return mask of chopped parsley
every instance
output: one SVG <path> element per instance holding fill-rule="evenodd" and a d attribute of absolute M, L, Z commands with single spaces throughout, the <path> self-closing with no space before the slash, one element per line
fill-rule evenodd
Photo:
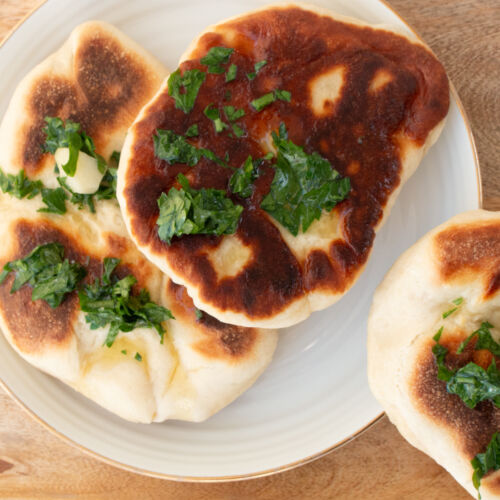
<path fill-rule="evenodd" d="M 477 454 L 471 461 L 471 464 L 474 470 L 472 478 L 473 484 L 478 492 L 478 498 L 482 499 L 479 491 L 481 480 L 489 471 L 495 471 L 500 469 L 500 434 L 495 431 L 490 441 L 485 452 Z"/>
<path fill-rule="evenodd" d="M 196 124 L 192 124 L 186 131 L 185 136 L 188 137 L 197 137 L 199 134 L 198 125 Z"/>
<path fill-rule="evenodd" d="M 226 166 L 226 163 L 215 155 L 212 151 L 204 148 L 198 148 L 187 142 L 183 136 L 177 134 L 170 130 L 164 130 L 158 129 L 156 134 L 153 138 L 154 143 L 155 155 L 159 158 L 166 161 L 170 164 L 181 163 L 191 166 L 195 165 L 204 157 L 222 166 Z"/>
<path fill-rule="evenodd" d="M 122 351 L 121 349 L 121 353 L 124 355 L 128 354 L 127 353 L 127 350 L 123 349 Z"/>
<path fill-rule="evenodd" d="M 236 79 L 237 71 L 238 68 L 237 67 L 235 64 L 231 64 L 228 69 L 226 73 L 226 82 L 228 83 Z"/>
<path fill-rule="evenodd" d="M 251 156 L 248 156 L 241 168 L 237 169 L 230 178 L 229 185 L 231 192 L 238 195 L 243 198 L 247 198 L 250 197 L 253 191 L 253 181 L 257 178 L 258 174 Z"/>
<path fill-rule="evenodd" d="M 68 197 L 64 189 L 61 187 L 55 189 L 43 188 L 41 192 L 42 196 L 42 200 L 47 206 L 46 208 L 42 208 L 37 211 L 41 212 L 47 212 L 59 214 L 66 214 L 66 205 L 65 203 Z"/>
<path fill-rule="evenodd" d="M 253 108 L 257 111 L 260 111 L 277 100 L 289 102 L 291 101 L 291 92 L 284 90 L 277 89 L 272 92 L 267 93 L 254 100 L 250 103 Z"/>
<path fill-rule="evenodd" d="M 190 112 L 194 106 L 199 90 L 205 79 L 205 73 L 197 69 L 187 70 L 181 77 L 180 69 L 178 69 L 170 75 L 168 81 L 168 94 L 174 99 L 176 108 L 181 110 L 186 114 Z"/>
<path fill-rule="evenodd" d="M 91 329 L 95 329 L 109 325 L 109 330 L 105 342 L 108 347 L 112 345 L 119 332 L 128 332 L 140 327 L 154 328 L 158 333 L 163 344 L 164 329 L 161 323 L 169 319 L 173 319 L 173 315 L 169 310 L 150 301 L 149 293 L 145 289 L 141 289 L 139 293 L 133 293 L 132 287 L 138 282 L 132 274 L 120 279 L 114 272 L 121 260 L 113 258 L 105 258 L 103 262 L 104 271 L 100 280 L 96 279 L 92 284 L 86 285 L 78 293 L 81 310 L 86 313 L 85 318 Z"/>
<path fill-rule="evenodd" d="M 479 402 L 487 400 L 492 401 L 495 406 L 500 408 L 500 371 L 496 366 L 496 362 L 494 358 L 486 370 L 474 362 L 470 362 L 457 370 L 449 369 L 445 364 L 445 358 L 449 350 L 439 343 L 443 330 L 442 326 L 433 338 L 436 343 L 432 350 L 435 357 L 438 370 L 438 379 L 447 382 L 446 388 L 449 394 L 455 394 L 460 397 L 467 407 L 474 409 Z M 471 335 L 478 335 L 481 329 Z M 463 350 L 462 344 L 459 349 L 461 353 Z M 478 349 L 477 343 L 475 348 Z"/>
<path fill-rule="evenodd" d="M 224 234 L 233 234 L 236 230 L 243 208 L 239 205 L 235 205 L 227 196 L 225 191 L 211 188 L 203 188 L 196 190 L 190 187 L 188 179 L 184 175 L 178 174 L 177 180 L 181 186 L 180 190 L 172 187 L 167 194 L 163 192 L 158 200 L 160 212 L 157 222 L 158 228 L 158 237 L 169 245 L 173 236 L 179 236 L 187 234 L 212 234 L 218 236 Z"/>
<path fill-rule="evenodd" d="M 213 121 L 216 132 L 220 133 L 229 126 L 221 120 L 219 110 L 211 104 L 205 108 L 204 113 L 209 119 Z"/>
<path fill-rule="evenodd" d="M 213 47 L 208 51 L 207 55 L 202 58 L 200 62 L 204 65 L 208 67 L 208 72 L 214 74 L 221 74 L 225 71 L 222 65 L 228 63 L 231 55 L 234 51 L 234 48 L 220 47 Z"/>
<path fill-rule="evenodd" d="M 0 189 L 5 193 L 12 195 L 19 199 L 27 198 L 30 199 L 34 197 L 41 192 L 43 185 L 41 181 L 32 181 L 25 176 L 24 170 L 19 171 L 18 175 L 6 174 L 0 169 Z"/>
<path fill-rule="evenodd" d="M 87 275 L 84 267 L 75 262 L 71 262 L 67 259 L 63 259 L 64 253 L 64 247 L 59 243 L 48 243 L 37 247 L 24 258 L 9 262 L 4 267 L 0 277 L 0 284 L 4 282 L 10 272 L 15 272 L 15 278 L 9 293 L 13 293 L 20 289 L 24 284 L 29 284 L 32 288 L 32 300 L 44 299 L 52 308 L 59 306 L 67 294 L 77 289 L 78 283 Z"/>
<path fill-rule="evenodd" d="M 452 303 L 455 304 L 456 307 L 454 307 L 451 309 L 447 311 L 442 314 L 442 318 L 445 319 L 452 314 L 458 309 L 458 306 L 462 304 L 463 300 L 464 299 L 460 297 L 458 298 L 453 300 Z"/>
<path fill-rule="evenodd" d="M 67 163 L 61 166 L 65 173 L 71 177 L 75 175 L 79 153 L 81 151 L 96 159 L 99 171 L 104 174 L 107 167 L 106 163 L 102 156 L 98 155 L 95 150 L 95 146 L 92 139 L 84 132 L 80 132 L 81 125 L 66 119 L 66 123 L 61 119 L 57 117 L 44 117 L 47 124 L 44 130 L 46 136 L 46 140 L 44 146 L 44 151 L 54 154 L 58 148 L 69 148 L 69 158 Z"/>
<path fill-rule="evenodd" d="M 229 105 L 223 107 L 225 115 L 229 121 L 229 122 L 233 122 L 239 119 L 244 116 L 245 116 L 245 111 L 242 109 L 235 108 L 234 106 Z"/>
<path fill-rule="evenodd" d="M 285 127 L 282 123 L 278 134 L 272 133 L 273 140 L 277 150 L 276 171 L 271 186 L 270 191 L 262 201 L 261 207 L 296 236 L 301 228 L 304 233 L 315 219 L 319 219 L 323 210 L 331 211 L 335 205 L 346 198 L 350 190 L 350 181 L 348 177 L 341 178 L 338 172 L 332 168 L 331 163 L 316 152 L 308 155 L 302 147 L 298 146 L 288 139 Z"/>
<path fill-rule="evenodd" d="M 496 356 L 500 357 L 500 344 L 498 343 L 492 338 L 490 330 L 494 326 L 487 322 L 482 322 L 480 328 L 472 333 L 467 339 L 462 342 L 457 350 L 457 354 L 462 353 L 467 345 L 473 337 L 478 336 L 477 341 L 475 345 L 475 350 L 486 349 Z"/>
<path fill-rule="evenodd" d="M 267 60 L 263 60 L 258 62 L 254 65 L 254 71 L 250 73 L 247 73 L 247 77 L 249 80 L 253 80 L 257 75 L 257 73 L 267 64 Z"/>
<path fill-rule="evenodd" d="M 203 318 L 203 312 L 200 310 L 196 308 L 195 309 L 195 315 L 198 321 L 199 320 Z"/>
<path fill-rule="evenodd" d="M 142 355 L 140 353 L 136 352 L 135 357 L 134 355 L 135 360 L 139 361 L 140 363 L 142 360 Z"/>

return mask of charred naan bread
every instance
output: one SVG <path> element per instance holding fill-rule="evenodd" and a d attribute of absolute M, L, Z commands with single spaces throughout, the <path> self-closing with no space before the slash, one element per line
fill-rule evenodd
<path fill-rule="evenodd" d="M 31 301 L 32 291 L 27 284 L 11 295 L 12 273 L 0 286 L 0 326 L 9 343 L 28 362 L 61 380 L 107 409 L 128 420 L 139 422 L 161 421 L 171 418 L 193 421 L 204 420 L 229 403 L 251 385 L 271 360 L 277 341 L 276 333 L 225 325 L 205 313 L 200 316 L 183 287 L 175 284 L 142 256 L 129 238 L 116 199 L 96 201 L 94 214 L 86 206 L 80 210 L 68 200 L 65 214 L 41 214 L 36 210 L 47 208 L 39 194 L 31 199 L 19 199 L 0 193 L 0 271 L 7 262 L 24 257 L 39 245 L 56 242 L 64 246 L 65 256 L 88 267 L 87 283 L 101 276 L 104 257 L 122 259 L 117 271 L 121 276 L 132 274 L 138 279 L 137 288 L 147 288 L 153 302 L 170 309 L 176 319 L 166 321 L 164 343 L 153 328 L 140 328 L 119 334 L 111 347 L 103 345 L 110 326 L 92 330 L 81 310 L 76 292 L 72 292 L 58 307 L 52 308 L 43 300 Z M 84 131 L 94 139 L 97 152 L 107 159 L 114 150 L 120 150 L 127 129 L 138 111 L 152 96 L 166 75 L 166 70 L 147 53 L 113 27 L 104 23 L 90 22 L 76 28 L 63 47 L 28 74 L 16 90 L 0 129 L 0 166 L 8 173 L 17 174 L 24 168 L 29 179 L 41 179 L 45 187 L 58 188 L 53 156 L 43 152 L 45 116 L 55 116 L 79 123 Z"/>
<path fill-rule="evenodd" d="M 167 321 L 163 345 L 157 332 L 150 328 L 139 328 L 127 333 L 120 332 L 111 347 L 104 345 L 109 327 L 92 330 L 80 308 L 76 292 L 72 292 L 58 307 L 52 308 L 43 300 L 31 301 L 32 289 L 26 284 L 18 291 L 10 294 L 13 278 L 12 272 L 0 287 L 0 326 L 7 340 L 21 356 L 34 366 L 56 377 L 112 412 L 128 420 L 145 423 L 176 419 L 201 422 L 231 402 L 252 384 L 270 362 L 277 342 L 277 333 L 226 325 L 206 314 L 198 318 L 196 309 L 183 287 L 175 284 L 144 258 L 129 239 L 118 208 L 110 204 L 100 205 L 97 216 L 86 210 L 71 209 L 63 216 L 36 213 L 40 200 L 21 201 L 0 196 L 0 267 L 9 261 L 25 257 L 38 245 L 57 242 L 65 247 L 65 257 L 86 266 L 88 270 L 87 283 L 101 276 L 104 256 L 122 259 L 117 271 L 123 276 L 133 274 L 138 280 L 137 286 L 148 290 L 152 301 L 171 310 L 176 319 Z M 136 352 L 142 360 L 136 360 Z"/>
<path fill-rule="evenodd" d="M 491 325 L 490 334 L 496 342 L 500 342 L 500 213 L 477 210 L 458 215 L 430 232 L 400 257 L 389 272 L 375 294 L 368 324 L 368 373 L 371 389 L 403 436 L 413 445 L 429 455 L 445 468 L 473 495 L 477 495 L 472 482 L 473 469 L 470 462 L 477 454 L 485 453 L 494 433 L 500 431 L 500 411 L 491 400 L 479 402 L 475 408 L 469 408 L 457 394 L 447 392 L 447 382 L 438 379 L 437 372 L 438 365 L 431 349 L 437 344 L 432 337 L 443 327 L 440 342 L 448 351 L 445 361 L 447 367 L 456 370 L 472 361 L 486 370 L 493 358 L 500 369 L 499 357 L 495 357 L 487 350 L 474 348 L 477 338 L 472 340 L 462 354 L 455 354 L 460 343 L 487 322 Z M 483 499 L 500 498 L 500 472 L 491 471 L 481 479 L 480 491 Z"/>
<path fill-rule="evenodd" d="M 444 69 L 428 48 L 417 41 L 384 27 L 378 28 L 310 6 L 283 5 L 265 8 L 210 27 L 192 43 L 180 62 L 181 73 L 195 69 L 207 73 L 190 113 L 176 108 L 177 101 L 169 95 L 166 81 L 154 99 L 143 109 L 128 134 L 123 151 L 118 182 L 118 197 L 130 235 L 145 255 L 176 282 L 186 286 L 196 305 L 224 322 L 246 326 L 285 327 L 305 319 L 312 311 L 322 309 L 337 301 L 355 281 L 366 264 L 377 229 L 381 226 L 404 182 L 412 175 L 426 151 L 438 138 L 449 107 L 449 87 Z M 309 153 L 318 152 L 343 176 L 349 177 L 352 188 L 347 199 L 312 223 L 309 229 L 295 236 L 260 206 L 276 173 L 272 160 L 262 162 L 250 198 L 231 195 L 227 184 L 233 172 L 203 155 L 194 166 L 174 161 L 170 164 L 155 156 L 153 137 L 160 128 L 182 136 L 195 124 L 199 135 L 187 141 L 196 147 L 208 149 L 235 168 L 243 164 L 250 154 L 254 160 L 274 151 L 270 133 L 278 130 L 280 123 L 285 123 L 291 141 Z M 187 177 L 192 189 L 213 188 L 224 190 L 244 209 L 235 234 L 222 236 L 192 235 L 174 237 L 170 245 L 158 238 L 158 198 L 175 186 L 179 171 Z M 211 67 L 204 57 L 215 47 L 234 48 L 226 64 Z M 243 131 L 231 129 L 236 115 L 228 116 L 224 105 L 245 111 L 237 123 Z M 251 102 L 267 95 L 269 102 L 259 112 Z M 213 108 L 219 108 L 221 121 L 215 122 Z"/>
<path fill-rule="evenodd" d="M 79 123 L 84 131 L 93 139 L 98 153 L 107 159 L 115 150 L 120 151 L 128 128 L 144 104 L 153 96 L 168 73 L 164 66 L 141 47 L 113 26 L 103 22 L 91 21 L 78 26 L 60 49 L 37 66 L 21 81 L 11 100 L 0 129 L 0 166 L 7 173 L 17 174 L 20 169 L 24 169 L 28 177 L 39 179 L 48 187 L 58 187 L 53 171 L 54 156 L 43 152 L 45 117 L 57 117 Z"/>

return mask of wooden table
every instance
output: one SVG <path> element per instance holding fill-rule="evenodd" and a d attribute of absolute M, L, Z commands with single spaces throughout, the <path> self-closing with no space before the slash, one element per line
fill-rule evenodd
<path fill-rule="evenodd" d="M 102 463 L 61 441 L 28 416 L 11 398 L 0 389 L 0 498 L 19 498 L 54 499 L 58 498 L 113 499 L 146 499 L 169 498 L 178 500 L 239 499 L 341 499 L 452 499 L 457 500 L 470 498 L 450 476 L 430 459 L 407 444 L 385 417 L 352 442 L 307 465 L 269 477 L 233 483 L 193 484 L 154 479 L 123 471 Z M 390 0 L 391 5 L 419 32 L 444 64 L 461 97 L 471 122 L 480 158 L 483 187 L 484 208 L 500 209 L 500 10 L 499 0 Z M 38 4 L 40 0 L 0 0 L 0 39 L 6 36 L 12 27 Z"/>

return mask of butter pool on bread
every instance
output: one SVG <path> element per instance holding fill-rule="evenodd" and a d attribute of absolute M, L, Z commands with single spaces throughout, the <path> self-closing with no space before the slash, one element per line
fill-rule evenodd
<path fill-rule="evenodd" d="M 277 343 L 276 333 L 226 325 L 197 310 L 183 287 L 175 284 L 142 256 L 128 236 L 116 199 L 93 197 L 88 189 L 88 170 L 121 149 L 127 129 L 140 109 L 154 93 L 167 73 L 163 66 L 114 27 L 102 22 L 88 22 L 76 28 L 62 47 L 28 74 L 16 90 L 0 128 L 1 159 L 0 194 L 0 273 L 6 264 L 24 258 L 41 245 L 62 244 L 65 259 L 85 268 L 86 275 L 76 289 L 69 292 L 57 307 L 43 299 L 32 300 L 33 288 L 28 284 L 13 292 L 14 272 L 0 274 L 0 327 L 9 344 L 29 363 L 59 379 L 115 414 L 130 421 L 146 423 L 174 419 L 202 421 L 231 402 L 252 384 L 270 362 Z M 104 275 L 108 258 L 121 260 L 115 272 L 118 278 L 133 276 L 137 281 L 129 294 L 140 298 L 140 289 L 146 290 L 152 303 L 171 311 L 175 319 L 162 320 L 163 340 L 155 329 L 142 325 L 129 331 L 121 331 L 109 341 L 110 325 L 94 326 L 82 308 L 78 292 Z M 75 175 L 66 174 L 70 147 L 60 147 L 52 154 L 46 150 L 47 128 L 54 125 L 62 135 L 64 127 L 75 129 L 77 123 L 81 130 L 74 134 L 87 133 L 93 140 L 95 151 L 87 144 L 87 153 L 79 150 Z M 77 192 L 64 191 L 59 184 L 63 176 Z M 44 200 L 57 191 L 66 197 L 52 203 Z M 23 169 L 27 178 L 19 177 Z"/>
<path fill-rule="evenodd" d="M 300 322 L 313 312 L 333 304 L 352 286 L 367 262 L 376 233 L 388 214 L 404 182 L 412 175 L 425 153 L 440 135 L 449 106 L 449 87 L 445 71 L 429 49 L 414 38 L 391 28 L 372 26 L 304 3 L 265 7 L 210 27 L 194 40 L 181 58 L 178 79 L 188 74 L 204 77 L 191 110 L 181 109 L 182 90 L 175 96 L 175 81 L 165 82 L 153 100 L 143 109 L 127 135 L 119 171 L 117 196 L 131 237 L 145 256 L 176 282 L 185 286 L 197 307 L 227 323 L 247 326 L 284 327 Z M 275 173 L 275 165 L 277 144 L 271 133 L 277 133 L 284 124 L 290 142 L 311 157 L 318 154 L 351 183 L 348 196 L 333 207 L 324 208 L 306 231 L 297 224 L 291 229 L 262 207 L 270 193 Z M 193 193 L 212 188 L 225 191 L 241 214 L 235 232 L 221 236 L 184 234 L 165 242 L 158 235 L 159 199 L 174 188 L 180 192 L 178 173 L 183 173 Z M 182 161 L 160 159 L 155 151 L 154 138 L 161 130 L 197 149 L 200 157 Z M 249 156 L 260 162 L 247 198 L 228 188 L 234 169 L 244 165 Z M 220 49 L 230 55 L 220 65 L 209 66 Z M 313 219 L 304 209 L 304 218 Z M 195 125 L 197 135 L 190 134 Z"/>
<path fill-rule="evenodd" d="M 478 496 L 472 480 L 475 467 L 470 462 L 477 456 L 483 457 L 500 428 L 500 403 L 494 396 L 500 389 L 500 379 L 496 374 L 500 365 L 498 354 L 500 338 L 500 213 L 477 210 L 457 215 L 431 231 L 401 256 L 388 273 L 375 293 L 368 323 L 368 377 L 372 391 L 402 435 L 413 445 L 429 455 L 452 474 L 457 481 L 473 495 Z M 500 499 L 500 462 L 493 461 L 482 472 L 479 488 L 482 499 Z M 453 379 L 451 384 L 438 376 L 438 368 L 443 365 Z M 487 380 L 489 374 L 488 392 L 481 393 L 481 377 Z M 489 349 L 479 344 L 479 333 L 489 339 Z M 466 347 L 460 348 L 461 343 L 472 335 Z M 440 361 L 439 349 L 446 353 Z"/>

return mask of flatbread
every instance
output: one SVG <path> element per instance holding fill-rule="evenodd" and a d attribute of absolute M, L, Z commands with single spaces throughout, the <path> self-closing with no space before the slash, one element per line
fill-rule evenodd
<path fill-rule="evenodd" d="M 145 423 L 176 419 L 198 422 L 204 420 L 231 402 L 253 383 L 270 362 L 277 343 L 277 333 L 226 325 L 206 314 L 197 320 L 195 308 L 184 287 L 175 284 L 144 258 L 129 239 L 118 208 L 110 204 L 99 206 L 98 217 L 87 210 L 71 210 L 63 216 L 37 214 L 38 200 L 22 201 L 0 196 L 0 265 L 26 255 L 38 245 L 56 241 L 64 245 L 67 257 L 83 264 L 90 257 L 88 281 L 101 275 L 103 257 L 120 258 L 122 262 L 117 271 L 124 275 L 133 274 L 138 280 L 138 286 L 148 290 L 153 301 L 170 309 L 176 319 L 167 321 L 164 343 L 160 345 L 160 337 L 154 329 L 139 328 L 127 333 L 120 333 L 110 349 L 104 345 L 108 327 L 91 330 L 79 305 L 75 291 L 58 307 L 53 309 L 43 300 L 31 301 L 31 288 L 27 284 L 11 295 L 12 275 L 0 286 L 0 326 L 7 340 L 18 353 L 32 365 L 56 377 L 110 411 L 127 420 Z M 134 358 L 136 352 L 143 356 L 140 363 Z"/>
<path fill-rule="evenodd" d="M 45 117 L 50 116 L 79 123 L 84 131 L 94 140 L 96 151 L 107 160 L 114 151 L 120 151 L 128 128 L 144 104 L 153 96 L 168 73 L 164 66 L 140 46 L 113 26 L 105 22 L 89 21 L 75 28 L 63 46 L 28 73 L 18 85 L 5 114 L 0 129 L 0 165 L 4 172 L 15 174 L 23 168 L 29 178 L 42 180 L 47 187 L 58 187 L 53 171 L 54 159 L 52 155 L 43 151 Z"/>
<path fill-rule="evenodd" d="M 166 84 L 141 112 L 128 134 L 123 151 L 118 183 L 118 198 L 131 237 L 147 257 L 176 282 L 185 286 L 197 306 L 222 321 L 245 326 L 282 327 L 292 325 L 337 301 L 353 284 L 366 264 L 376 232 L 389 212 L 403 183 L 412 175 L 424 154 L 440 134 L 449 107 L 449 87 L 444 69 L 427 47 L 406 35 L 385 27 L 378 28 L 310 6 L 292 4 L 268 7 L 212 26 L 193 41 L 179 63 L 182 71 L 195 68 L 208 71 L 199 60 L 214 46 L 234 47 L 230 61 L 239 67 L 235 81 L 225 84 L 225 74 L 208 74 L 190 114 L 177 109 Z M 228 153 L 231 166 L 241 166 L 249 154 L 258 159 L 271 150 L 270 134 L 285 122 L 291 140 L 310 153 L 318 151 L 344 176 L 350 176 L 352 190 L 348 198 L 313 223 L 306 233 L 294 236 L 260 207 L 261 198 L 267 193 L 275 171 L 270 164 L 264 165 L 253 194 L 248 200 L 232 198 L 245 207 L 236 234 L 220 237 L 197 235 L 174 237 L 170 246 L 159 240 L 157 233 L 158 197 L 171 188 L 179 171 L 186 174 L 193 188 L 208 187 L 226 189 L 232 171 L 204 158 L 193 168 L 183 164 L 171 165 L 154 157 L 153 136 L 159 128 L 182 134 L 196 122 L 200 136 L 189 141 L 197 146 L 210 149 L 222 159 Z M 248 133 L 239 139 L 215 132 L 214 125 L 202 112 L 212 102 L 217 108 L 229 104 L 245 110 L 246 115 L 238 122 Z M 257 113 L 249 102 L 276 88 L 292 92 L 291 103 L 278 100 Z M 262 59 L 268 62 L 252 81 L 246 77 Z"/>
<path fill-rule="evenodd" d="M 67 257 L 85 264 L 90 256 L 88 281 L 102 274 L 102 260 L 108 256 L 122 259 L 119 273 L 136 275 L 139 287 L 146 288 L 155 302 L 170 309 L 176 318 L 165 325 L 167 332 L 162 345 L 156 330 L 143 328 L 120 334 L 110 348 L 103 346 L 108 327 L 91 330 L 79 308 L 76 292 L 71 293 L 58 308 L 53 309 L 43 300 L 31 301 L 31 289 L 26 285 L 11 295 L 12 274 L 0 287 L 0 327 L 11 346 L 32 365 L 56 377 L 110 411 L 128 420 L 145 423 L 170 419 L 202 421 L 231 402 L 254 382 L 271 360 L 278 339 L 275 332 L 241 328 L 223 324 L 205 313 L 198 319 L 195 307 L 183 287 L 175 284 L 143 257 L 129 238 L 116 200 L 102 200 L 95 203 L 96 213 L 66 202 L 67 213 L 63 215 L 37 213 L 38 209 L 45 207 L 39 194 L 32 199 L 19 200 L 0 192 L 0 270 L 7 261 L 25 256 L 38 245 L 56 241 L 64 245 Z M 41 179 L 46 187 L 57 187 L 53 155 L 42 153 L 44 118 L 48 115 L 76 121 L 95 141 L 97 152 L 107 159 L 114 150 L 120 150 L 128 127 L 138 111 L 152 96 L 168 72 L 142 49 L 112 26 L 98 22 L 90 22 L 77 27 L 61 48 L 27 75 L 16 90 L 0 128 L 1 168 L 15 175 L 23 168 L 30 179 Z M 135 360 L 135 353 L 142 355 L 142 361 Z"/>
<path fill-rule="evenodd" d="M 440 327 L 444 327 L 440 342 L 453 354 L 460 343 L 480 326 L 483 321 L 488 321 L 495 327 L 490 331 L 495 340 L 500 341 L 500 213 L 477 210 L 458 215 L 431 231 L 399 258 L 376 291 L 368 322 L 368 377 L 372 391 L 402 435 L 413 445 L 429 455 L 450 472 L 458 482 L 473 495 L 478 496 L 472 482 L 472 468 L 469 461 L 477 454 L 484 452 L 494 432 L 500 431 L 500 411 L 490 402 L 479 403 L 475 409 L 469 409 L 460 398 L 447 392 L 446 383 L 437 379 L 437 367 L 432 353 L 433 337 Z M 500 470 L 489 474 L 482 479 L 480 490 L 483 499 L 500 498 Z M 489 364 L 490 360 L 484 351 L 475 351 L 472 347 L 454 361 L 461 366 L 472 360 L 480 365 Z M 442 314 L 454 307 L 453 300 L 462 297 L 464 302 L 444 320 Z"/>

